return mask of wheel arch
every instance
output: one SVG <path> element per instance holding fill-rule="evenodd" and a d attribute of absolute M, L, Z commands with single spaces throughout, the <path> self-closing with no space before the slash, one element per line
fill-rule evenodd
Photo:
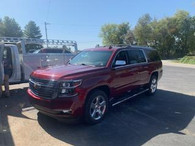
<path fill-rule="evenodd" d="M 153 71 L 150 77 L 151 78 L 154 74 L 157 78 L 157 80 L 159 75 L 158 71 L 154 71 L 154 73 Z"/>
<path fill-rule="evenodd" d="M 96 90 L 100 90 L 104 92 L 105 92 L 105 93 L 109 99 L 110 93 L 110 89 L 108 85 L 100 85 L 102 86 L 98 86 L 94 88 L 93 88 L 88 92 L 86 97 L 88 98 L 91 93 L 92 95 L 92 91 L 93 92 Z"/>
<path fill-rule="evenodd" d="M 90 95 L 96 90 L 100 90 L 104 92 L 105 92 L 106 96 L 107 94 L 108 100 L 109 101 L 111 91 L 110 90 L 109 86 L 107 85 L 101 85 L 96 87 L 95 87 L 89 90 L 89 91 L 86 96 L 84 104 L 84 108 L 86 104 L 86 103 L 89 98 Z"/>
<path fill-rule="evenodd" d="M 87 94 L 84 105 L 84 114 L 85 112 L 84 117 L 85 121 L 90 124 L 95 124 L 101 121 L 104 117 L 106 112 L 107 112 L 108 108 L 106 108 L 106 110 L 103 116 L 102 118 L 101 116 L 101 119 L 95 121 L 95 120 L 90 117 L 89 113 L 90 109 L 89 111 L 89 106 L 90 102 L 89 102 L 91 98 L 90 97 L 91 94 L 95 91 L 102 91 L 106 94 L 108 98 L 106 99 L 107 101 L 107 106 L 109 105 L 108 102 L 109 97 L 110 93 L 110 89 L 109 86 L 105 85 L 101 85 L 101 86 L 96 87 L 90 90 Z"/>

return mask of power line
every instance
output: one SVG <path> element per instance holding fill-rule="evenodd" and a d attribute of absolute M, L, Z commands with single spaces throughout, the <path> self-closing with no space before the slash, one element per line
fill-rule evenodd
<path fill-rule="evenodd" d="M 49 23 L 45 22 L 44 21 L 45 30 L 46 40 L 46 44 L 48 48 L 48 36 L 47 29 L 47 25 L 49 25 Z M 51 1 L 52 0 L 49 0 L 47 12 L 46 17 L 46 22 L 48 19 L 50 9 Z"/>
<path fill-rule="evenodd" d="M 68 24 L 58 23 L 51 23 L 49 24 L 55 25 L 68 26 L 80 27 L 84 26 L 89 27 L 93 27 L 100 28 L 102 26 L 96 25 L 82 24 L 70 24 L 66 23 Z"/>
<path fill-rule="evenodd" d="M 48 48 L 48 38 L 47 29 L 47 25 L 50 24 L 46 22 L 44 23 L 45 27 L 45 32 L 47 43 L 46 42 Z"/>

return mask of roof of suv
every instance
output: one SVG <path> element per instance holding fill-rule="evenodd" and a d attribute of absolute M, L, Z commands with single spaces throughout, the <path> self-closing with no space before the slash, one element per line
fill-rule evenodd
<path fill-rule="evenodd" d="M 84 50 L 87 51 L 115 51 L 125 49 L 143 49 L 156 50 L 150 47 L 138 46 L 124 46 L 120 47 L 112 46 L 109 47 L 107 46 L 103 47 L 99 47 L 87 49 Z"/>

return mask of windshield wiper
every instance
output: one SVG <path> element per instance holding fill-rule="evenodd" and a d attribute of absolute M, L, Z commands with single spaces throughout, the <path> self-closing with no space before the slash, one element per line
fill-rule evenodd
<path fill-rule="evenodd" d="M 81 65 L 86 66 L 86 64 L 85 63 L 81 63 Z"/>
<path fill-rule="evenodd" d="M 82 63 L 79 65 L 88 66 L 95 67 L 95 65 L 90 65 L 83 63 Z"/>

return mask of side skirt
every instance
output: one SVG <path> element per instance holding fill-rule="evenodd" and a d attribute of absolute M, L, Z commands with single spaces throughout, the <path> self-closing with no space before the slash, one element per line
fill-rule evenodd
<path fill-rule="evenodd" d="M 124 97 L 117 99 L 117 101 L 115 101 L 112 103 L 110 104 L 113 106 L 115 106 L 121 103 L 134 97 L 139 95 L 148 91 L 150 89 L 147 89 L 143 90 L 139 92 L 132 95 L 128 95 Z"/>

